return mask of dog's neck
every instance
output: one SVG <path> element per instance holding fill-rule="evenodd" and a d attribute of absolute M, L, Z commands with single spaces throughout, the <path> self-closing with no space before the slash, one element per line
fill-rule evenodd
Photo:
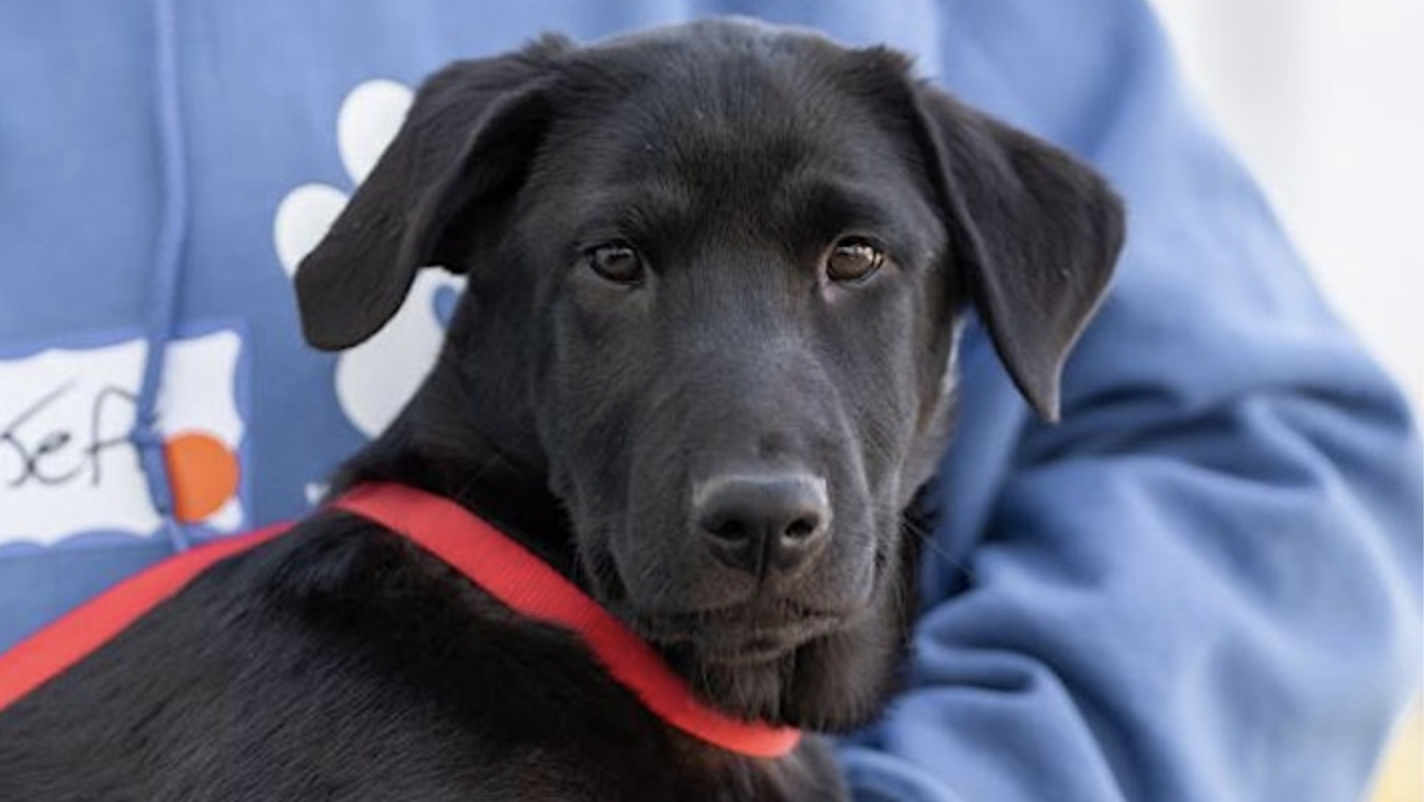
<path fill-rule="evenodd" d="M 575 583 L 584 584 L 578 574 L 571 524 L 560 501 L 548 488 L 543 469 L 495 445 L 495 439 L 475 425 L 473 415 L 453 416 L 450 411 L 462 409 L 465 400 L 455 377 L 439 366 L 403 412 L 380 436 L 341 467 L 329 491 L 333 497 L 359 483 L 377 481 L 401 482 L 450 499 L 498 527 Z"/>

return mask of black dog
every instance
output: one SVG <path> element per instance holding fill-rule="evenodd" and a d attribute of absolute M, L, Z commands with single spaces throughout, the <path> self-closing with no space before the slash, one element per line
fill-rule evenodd
<path fill-rule="evenodd" d="M 946 444 L 957 331 L 974 305 L 1012 377 L 1042 416 L 1057 415 L 1060 366 L 1105 289 L 1123 233 L 1120 206 L 1100 180 L 1069 157 L 910 78 L 906 59 L 884 49 L 848 50 L 810 34 L 737 22 L 704 22 L 581 47 L 550 37 L 510 55 L 456 64 L 427 81 L 392 147 L 296 277 L 306 337 L 320 349 L 344 349 L 372 335 L 398 310 L 419 266 L 439 264 L 469 277 L 438 366 L 394 426 L 341 471 L 336 490 L 372 480 L 398 481 L 456 500 L 529 547 L 650 643 L 699 698 L 734 716 L 826 732 L 864 724 L 888 695 L 908 624 L 917 541 L 903 519 Z M 825 800 L 845 794 L 825 747 L 810 735 L 786 758 L 741 757 L 669 727 L 605 672 L 577 636 L 515 615 L 429 554 L 366 519 L 328 509 L 275 542 L 221 563 L 92 656 L 0 714 L 0 800 Z"/>

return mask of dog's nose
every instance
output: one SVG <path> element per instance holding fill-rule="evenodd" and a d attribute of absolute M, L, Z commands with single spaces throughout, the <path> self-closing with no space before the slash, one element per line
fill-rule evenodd
<path fill-rule="evenodd" d="M 831 516 L 825 480 L 807 473 L 782 472 L 774 473 L 725 475 L 702 482 L 694 492 L 693 519 L 713 555 L 725 564 L 763 577 L 794 570 L 816 552 L 826 537 Z"/>

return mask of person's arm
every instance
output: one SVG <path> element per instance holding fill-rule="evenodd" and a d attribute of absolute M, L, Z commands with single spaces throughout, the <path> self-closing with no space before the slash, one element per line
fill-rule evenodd
<path fill-rule="evenodd" d="M 943 43 L 949 83 L 965 82 L 969 97 L 1076 149 L 1104 170 L 1129 202 L 1130 236 L 1115 291 L 1070 364 L 1061 425 L 1032 421 L 982 340 L 968 347 L 960 437 L 943 471 L 942 529 L 926 559 L 929 604 L 917 628 L 910 684 L 881 724 L 842 754 L 859 799 L 910 802 L 1356 800 L 1362 792 L 1384 739 L 1416 682 L 1421 644 L 1422 486 L 1420 437 L 1398 394 L 1325 308 L 1251 181 L 1193 115 L 1174 76 L 1161 34 L 1144 6 L 1128 0 L 1057 3 L 1017 0 L 1003 4 L 952 4 Z"/>

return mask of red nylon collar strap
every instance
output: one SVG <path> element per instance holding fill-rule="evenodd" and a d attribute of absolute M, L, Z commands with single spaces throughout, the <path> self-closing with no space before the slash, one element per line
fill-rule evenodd
<path fill-rule="evenodd" d="M 62 673 L 116 637 L 139 618 L 176 593 L 217 561 L 252 549 L 287 532 L 291 524 L 279 524 L 249 533 L 212 542 L 177 554 L 123 581 L 68 613 L 0 655 L 0 712 L 50 679 Z"/>
<path fill-rule="evenodd" d="M 504 604 L 530 618 L 569 629 L 579 635 L 611 676 L 636 694 L 648 709 L 681 731 L 729 751 L 756 757 L 779 757 L 791 751 L 799 741 L 799 730 L 741 721 L 701 704 L 684 682 L 671 671 L 655 651 L 584 592 L 529 551 L 450 500 L 403 485 L 375 483 L 356 488 L 339 499 L 335 506 L 375 521 L 413 541 L 459 571 Z"/>
<path fill-rule="evenodd" d="M 702 704 L 649 646 L 573 584 L 523 547 L 452 501 L 400 484 L 375 483 L 359 486 L 338 499 L 333 506 L 374 521 L 407 538 L 462 573 L 501 602 L 528 617 L 568 629 L 579 635 L 612 677 L 636 694 L 648 709 L 674 727 L 700 740 L 739 754 L 767 758 L 785 755 L 798 745 L 799 730 L 738 720 Z M 158 604 L 176 593 L 215 562 L 253 548 L 286 532 L 289 526 L 274 526 L 238 537 L 228 538 L 179 554 L 114 587 L 0 656 L 0 711 L 102 646 Z"/>

